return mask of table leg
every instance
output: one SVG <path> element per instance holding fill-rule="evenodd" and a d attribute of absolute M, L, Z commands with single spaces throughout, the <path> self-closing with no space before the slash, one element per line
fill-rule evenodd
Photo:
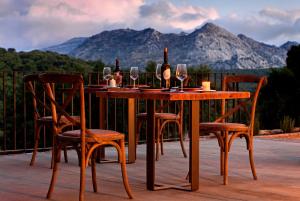
<path fill-rule="evenodd" d="M 147 148 L 146 167 L 146 175 L 147 189 L 150 190 L 154 190 L 155 172 L 155 151 L 154 153 L 155 147 L 155 115 L 154 117 L 155 109 L 155 101 L 153 100 L 148 99 L 147 102 L 147 112 L 148 116 L 147 121 Z"/>
<path fill-rule="evenodd" d="M 199 101 L 191 101 L 190 114 L 190 142 L 189 171 L 190 175 L 191 189 L 193 191 L 195 191 L 199 189 L 199 135 L 200 105 Z"/>
<path fill-rule="evenodd" d="M 134 163 L 136 159 L 136 150 L 135 133 L 135 126 L 136 114 L 135 99 L 131 98 L 129 98 L 128 101 L 128 163 Z"/>

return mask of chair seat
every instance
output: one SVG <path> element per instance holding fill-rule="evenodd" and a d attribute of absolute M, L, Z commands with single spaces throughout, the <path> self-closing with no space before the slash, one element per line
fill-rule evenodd
<path fill-rule="evenodd" d="M 147 113 L 139 113 L 135 116 L 138 118 L 146 118 L 147 117 Z"/>
<path fill-rule="evenodd" d="M 179 118 L 177 114 L 171 113 L 155 113 L 155 118 L 164 119 L 171 120 L 175 120 Z M 146 118 L 148 117 L 147 114 L 148 113 L 140 113 L 135 116 L 138 118 Z"/>
<path fill-rule="evenodd" d="M 249 128 L 247 125 L 238 123 L 231 123 L 207 122 L 203 122 L 205 123 L 200 123 L 200 131 L 212 131 L 210 132 L 217 131 L 228 131 L 243 132 L 243 131 L 247 132 Z"/>
<path fill-rule="evenodd" d="M 175 120 L 179 118 L 177 114 L 171 113 L 156 113 L 155 116 L 156 118 L 168 120 Z"/>
<path fill-rule="evenodd" d="M 51 123 L 52 121 L 52 116 L 44 116 L 39 118 L 36 120 L 39 122 Z"/>
<path fill-rule="evenodd" d="M 47 123 L 52 123 L 52 116 L 44 116 L 37 119 L 38 122 Z M 60 121 L 62 124 L 65 123 L 69 123 L 69 121 L 66 117 L 62 116 Z M 80 116 L 71 116 L 72 118 L 78 121 L 80 121 Z"/>
<path fill-rule="evenodd" d="M 122 134 L 118 132 L 110 130 L 96 129 L 90 129 L 88 130 L 92 133 L 86 134 L 86 140 L 89 141 L 93 141 L 93 139 L 97 139 L 107 141 L 115 140 L 119 140 L 124 139 L 124 134 Z M 59 133 L 59 137 L 64 138 L 74 138 L 80 140 L 80 130 L 71 130 L 69 131 L 64 132 L 60 134 Z"/>

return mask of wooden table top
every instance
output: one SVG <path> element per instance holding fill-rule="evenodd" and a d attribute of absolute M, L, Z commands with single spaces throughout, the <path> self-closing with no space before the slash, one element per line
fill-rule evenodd
<path fill-rule="evenodd" d="M 119 98 L 135 98 L 139 99 L 168 100 L 176 101 L 177 100 L 199 100 L 220 99 L 231 99 L 250 98 L 250 92 L 242 91 L 243 92 L 231 91 L 224 91 L 202 92 L 186 92 L 182 93 L 178 92 L 163 92 L 161 91 L 153 92 L 134 90 L 121 90 L 117 91 L 95 91 L 97 97 Z"/>

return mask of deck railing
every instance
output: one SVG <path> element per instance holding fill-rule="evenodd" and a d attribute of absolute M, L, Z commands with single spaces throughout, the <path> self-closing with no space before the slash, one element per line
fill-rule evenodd
<path fill-rule="evenodd" d="M 32 97 L 26 91 L 23 81 L 23 76 L 33 72 L 11 71 L 2 71 L 0 74 L 0 154 L 4 154 L 24 152 L 32 152 L 34 139 L 32 101 Z M 120 99 L 109 99 L 107 105 L 108 109 L 107 118 L 107 128 L 127 133 L 127 105 L 126 100 Z M 97 128 L 99 125 L 99 109 L 98 98 L 93 94 L 86 94 L 87 121 L 87 126 L 91 128 Z M 189 74 L 191 81 L 190 86 L 199 86 L 202 79 L 209 79 L 215 89 L 221 90 L 221 83 L 224 73 L 213 73 L 205 74 L 199 73 Z M 220 113 L 219 105 L 219 101 L 201 101 L 201 119 L 206 121 L 214 119 Z M 39 150 L 48 150 L 51 146 L 51 130 L 48 128 L 42 128 Z M 154 73 L 141 73 L 137 84 L 143 84 L 159 86 L 159 80 L 157 80 Z M 102 74 L 92 72 L 85 76 L 85 84 L 99 84 L 102 80 Z M 174 125 L 169 125 L 166 130 L 165 140 L 172 140 L 177 139 L 177 132 Z M 187 133 L 188 127 L 188 112 L 189 102 L 184 102 L 184 133 Z M 137 100 L 137 112 L 145 111 L 145 100 Z M 145 124 L 142 128 L 140 140 L 144 141 L 146 137 L 145 134 Z M 130 78 L 128 73 L 124 73 L 124 82 L 130 85 Z M 165 111 L 172 112 L 176 112 L 176 108 L 173 103 Z M 76 101 L 70 109 L 72 113 L 77 113 Z M 179 85 L 179 81 L 174 83 Z M 48 112 L 43 111 L 45 115 Z"/>

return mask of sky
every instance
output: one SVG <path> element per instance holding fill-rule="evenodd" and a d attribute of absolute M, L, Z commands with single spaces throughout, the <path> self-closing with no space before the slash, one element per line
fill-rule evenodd
<path fill-rule="evenodd" d="M 155 29 L 163 33 L 179 33 L 183 31 L 189 33 L 200 27 L 206 23 L 211 22 L 226 29 L 235 34 L 242 33 L 256 40 L 273 45 L 280 45 L 288 41 L 295 41 L 300 42 L 300 0 L 182 0 L 74 0 L 0 0 L 0 47 L 9 48 L 14 48 L 20 51 L 26 51 L 43 48 L 64 42 L 69 39 L 82 36 L 88 37 L 106 30 L 125 28 L 140 30 L 150 27 Z"/>

